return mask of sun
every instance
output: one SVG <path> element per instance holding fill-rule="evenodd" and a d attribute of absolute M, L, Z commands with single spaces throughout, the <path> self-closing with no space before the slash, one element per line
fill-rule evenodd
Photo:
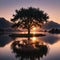
<path fill-rule="evenodd" d="M 32 30 L 36 30 L 36 26 L 35 28 L 34 26 Z"/>
<path fill-rule="evenodd" d="M 37 29 L 34 25 L 31 30 L 31 31 L 34 35 L 36 33 L 36 29 Z"/>
<path fill-rule="evenodd" d="M 36 31 L 37 27 L 33 26 L 31 30 L 31 31 L 35 32 L 33 31 Z"/>

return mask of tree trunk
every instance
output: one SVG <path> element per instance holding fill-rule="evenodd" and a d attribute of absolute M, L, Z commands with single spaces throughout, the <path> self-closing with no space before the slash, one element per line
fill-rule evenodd
<path fill-rule="evenodd" d="M 28 35 L 30 35 L 30 28 L 28 28 Z"/>
<path fill-rule="evenodd" d="M 29 17 L 28 22 L 28 44 L 30 44 L 30 21 L 31 19 Z"/>
<path fill-rule="evenodd" d="M 30 42 L 30 27 L 28 27 L 28 45 Z"/>

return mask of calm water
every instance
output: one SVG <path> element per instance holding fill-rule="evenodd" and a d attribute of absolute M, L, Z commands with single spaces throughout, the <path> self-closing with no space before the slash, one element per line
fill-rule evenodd
<path fill-rule="evenodd" d="M 60 60 L 60 35 L 46 34 L 46 36 L 40 37 L 34 37 L 30 38 L 34 41 L 35 40 L 40 40 L 38 41 L 42 42 L 48 46 L 48 51 L 45 56 L 44 53 L 42 57 L 41 55 L 39 58 L 39 60 Z M 13 38 L 9 37 L 9 34 L 3 34 L 5 35 L 0 35 L 0 60 L 23 60 L 29 60 L 29 58 L 27 59 L 23 57 L 22 58 L 22 59 L 21 58 L 21 56 L 17 55 L 17 53 L 14 53 L 13 49 L 11 49 L 11 47 L 12 43 L 16 40 L 17 41 L 21 40 L 25 40 L 26 39 L 27 41 L 27 38 L 22 38 L 16 37 L 18 38 Z M 33 60 L 38 60 L 38 59 L 34 57 L 36 59 L 30 59 Z"/>

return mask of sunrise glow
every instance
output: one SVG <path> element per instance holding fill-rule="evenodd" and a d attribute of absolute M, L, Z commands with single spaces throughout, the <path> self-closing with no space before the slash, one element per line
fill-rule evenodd
<path fill-rule="evenodd" d="M 34 26 L 32 30 L 36 30 L 36 26 L 35 28 Z"/>
<path fill-rule="evenodd" d="M 6 19 L 10 21 L 11 17 L 12 19 L 12 14 L 16 12 L 13 12 L 17 9 L 20 9 L 21 7 L 25 7 L 25 8 L 33 6 L 31 7 L 35 7 L 43 10 L 46 12 L 47 12 L 48 16 L 49 14 L 50 20 L 56 21 L 54 22 L 60 23 L 59 19 L 60 21 L 60 16 L 59 18 L 60 14 L 60 0 L 52 0 L 54 1 L 50 0 L 26 0 L 28 1 L 22 0 L 10 0 L 4 1 L 6 0 L 0 0 L 0 17 L 4 17 Z M 32 3 L 31 4 L 31 2 L 32 2 Z"/>
<path fill-rule="evenodd" d="M 60 0 L 0 0 L 0 60 L 42 60 L 40 59 L 45 60 L 60 60 Z"/>

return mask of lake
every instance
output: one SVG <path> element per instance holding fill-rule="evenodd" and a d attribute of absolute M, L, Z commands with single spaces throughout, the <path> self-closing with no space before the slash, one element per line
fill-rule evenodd
<path fill-rule="evenodd" d="M 39 60 L 56 60 L 60 60 L 60 34 L 47 34 L 46 32 L 46 36 L 38 37 L 31 37 L 30 39 L 34 41 L 34 40 L 38 40 L 39 41 L 44 43 L 42 44 L 45 44 L 48 48 L 48 52 L 45 54 L 38 56 Z M 33 57 L 32 55 L 32 59 L 29 58 L 31 57 L 27 57 L 27 58 L 21 56 L 15 52 L 13 50 L 11 47 L 12 43 L 15 41 L 27 40 L 29 38 L 26 38 L 22 37 L 24 38 L 20 37 L 15 38 L 9 37 L 9 34 L 2 34 L 4 35 L 0 35 L 0 60 L 38 60 L 35 56 Z M 40 53 L 41 53 L 41 52 L 40 51 Z"/>

